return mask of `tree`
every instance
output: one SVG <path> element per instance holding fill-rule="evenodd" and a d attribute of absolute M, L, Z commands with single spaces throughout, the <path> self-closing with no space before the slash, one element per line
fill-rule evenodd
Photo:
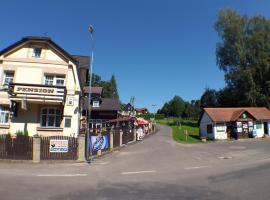
<path fill-rule="evenodd" d="M 116 80 L 114 75 L 113 74 L 110 80 L 111 93 L 112 97 L 112 98 L 117 99 L 119 99 L 118 91 L 117 86 Z"/>
<path fill-rule="evenodd" d="M 92 87 L 99 86 L 101 85 L 101 76 L 98 75 L 93 73 L 92 75 L 92 79 L 91 83 Z"/>
<path fill-rule="evenodd" d="M 93 73 L 92 76 L 91 86 L 94 87 L 101 87 L 103 88 L 103 92 L 102 97 L 105 98 L 110 98 L 119 99 L 119 96 L 117 86 L 116 79 L 114 75 L 112 75 L 111 79 L 108 81 L 106 81 L 102 80 L 101 76 L 98 75 Z"/>
<path fill-rule="evenodd" d="M 202 108 L 209 107 L 217 107 L 219 106 L 218 99 L 218 92 L 216 90 L 208 88 L 206 88 L 206 89 L 202 96 L 201 95 L 200 104 Z"/>
<path fill-rule="evenodd" d="M 270 85 L 270 21 L 262 16 L 256 16 L 252 17 L 242 16 L 233 10 L 222 10 L 219 14 L 217 22 L 215 24 L 215 28 L 221 40 L 217 45 L 216 51 L 217 63 L 220 69 L 225 72 L 226 89 L 219 92 L 221 96 L 225 97 L 225 93 L 231 97 L 226 99 L 230 102 L 223 101 L 225 99 L 220 98 L 222 105 L 245 106 L 265 106 L 269 107 Z"/>

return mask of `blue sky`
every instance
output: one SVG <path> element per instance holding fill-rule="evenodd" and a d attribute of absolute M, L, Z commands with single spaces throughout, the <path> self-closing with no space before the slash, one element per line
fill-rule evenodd
<path fill-rule="evenodd" d="M 227 0 L 188 0 L 184 1 L 178 0 L 105 0 L 66 1 L 62 0 L 34 1 L 9 0 L 1 2 L 1 10 L 0 15 L 1 21 L 0 50 L 27 35 L 42 35 L 46 34 L 71 54 L 90 55 L 90 39 L 87 30 L 89 24 L 93 24 L 95 28 L 95 38 L 96 44 L 93 68 L 94 73 L 101 75 L 103 79 L 109 79 L 114 73 L 117 80 L 120 97 L 123 102 L 128 102 L 131 96 L 135 96 L 135 103 L 137 107 L 147 107 L 153 111 L 153 104 L 158 105 L 155 109 L 162 106 L 164 102 L 169 100 L 176 94 L 186 100 L 199 99 L 206 87 L 217 89 L 224 87 L 224 78 L 223 74 L 216 65 L 215 48 L 219 39 L 213 27 L 219 10 L 223 8 L 233 8 L 242 14 L 253 15 L 261 14 L 269 18 L 270 1 L 259 1 L 251 0 L 247 1 Z"/>

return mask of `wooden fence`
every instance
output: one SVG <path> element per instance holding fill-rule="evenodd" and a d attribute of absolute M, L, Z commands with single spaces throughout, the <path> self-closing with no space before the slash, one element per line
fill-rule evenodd
<path fill-rule="evenodd" d="M 9 134 L 7 135 L 1 135 L 0 138 L 0 159 L 5 159 L 24 160 L 32 160 L 33 158 L 33 141 L 32 137 L 27 136 L 23 135 L 20 135 L 15 138 L 16 137 L 12 138 Z"/>
<path fill-rule="evenodd" d="M 40 159 L 43 160 L 77 160 L 78 156 L 77 153 L 78 143 L 77 138 L 65 136 L 52 136 L 48 137 L 41 137 Z M 50 144 L 50 140 L 67 140 L 68 142 L 68 152 L 51 152 L 50 149 L 51 149 Z"/>

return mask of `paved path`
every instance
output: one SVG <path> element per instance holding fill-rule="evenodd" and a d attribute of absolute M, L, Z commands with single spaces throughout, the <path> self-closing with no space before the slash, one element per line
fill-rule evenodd
<path fill-rule="evenodd" d="M 147 138 L 143 141 L 130 145 L 96 160 L 92 164 L 80 163 L 50 164 L 8 164 L 0 163 L 0 199 L 40 200 L 51 199 L 61 200 L 68 199 L 96 199 L 100 200 L 113 199 L 117 200 L 140 199 L 243 199 L 270 199 L 269 189 L 270 185 L 270 139 L 217 142 L 213 142 L 205 144 L 189 145 L 180 144 L 173 141 L 171 137 L 171 130 L 167 127 L 160 127 L 161 129 L 158 133 Z"/>

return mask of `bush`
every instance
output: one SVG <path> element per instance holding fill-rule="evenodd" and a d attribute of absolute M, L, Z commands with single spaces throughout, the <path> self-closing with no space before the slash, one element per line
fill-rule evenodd
<path fill-rule="evenodd" d="M 21 130 L 17 130 L 15 134 L 18 136 L 26 135 L 27 137 L 29 134 L 27 129 L 25 132 Z"/>
<path fill-rule="evenodd" d="M 137 115 L 137 117 L 145 118 L 143 119 L 150 120 L 151 118 L 155 118 L 155 120 L 165 119 L 163 118 L 165 117 L 164 114 L 159 114 L 147 113 L 149 114 L 145 114 Z"/>

